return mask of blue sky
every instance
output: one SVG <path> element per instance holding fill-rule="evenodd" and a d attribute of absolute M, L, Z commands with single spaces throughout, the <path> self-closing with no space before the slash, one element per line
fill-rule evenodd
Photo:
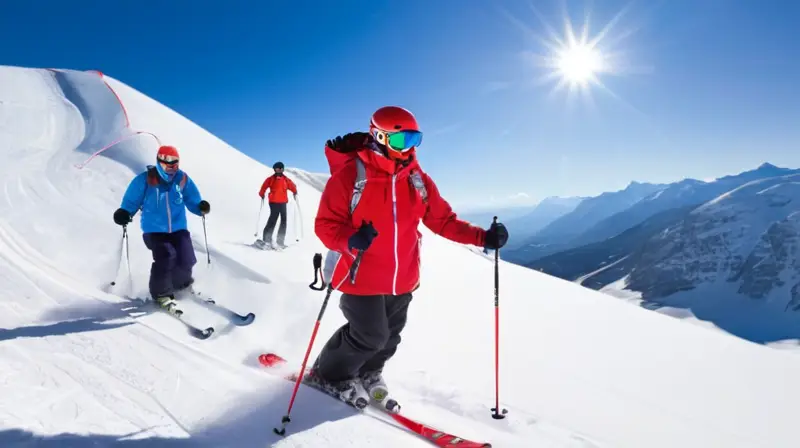
<path fill-rule="evenodd" d="M 170 1 L 66 2 L 40 1 L 4 3 L 0 21 L 0 64 L 101 70 L 164 103 L 248 154 L 269 164 L 277 160 L 312 171 L 327 171 L 322 149 L 326 138 L 366 128 L 371 112 L 382 105 L 399 104 L 416 113 L 425 133 L 419 159 L 448 199 L 462 209 L 471 206 L 504 205 L 514 196 L 534 201 L 547 196 L 593 195 L 625 187 L 631 180 L 665 182 L 691 177 L 706 179 L 754 168 L 765 160 L 781 166 L 800 167 L 800 87 L 800 58 L 796 57 L 800 29 L 796 25 L 800 3 L 715 0 L 565 1 L 458 1 L 452 0 L 307 2 L 298 0 L 206 2 Z M 565 6 L 578 33 L 587 8 L 590 12 L 590 36 L 594 36 L 617 15 L 617 20 L 598 45 L 625 71 L 598 75 L 607 89 L 590 88 L 592 103 L 553 90 L 555 82 L 536 82 L 549 70 L 531 63 L 530 54 L 547 54 L 545 21 L 562 35 Z"/>

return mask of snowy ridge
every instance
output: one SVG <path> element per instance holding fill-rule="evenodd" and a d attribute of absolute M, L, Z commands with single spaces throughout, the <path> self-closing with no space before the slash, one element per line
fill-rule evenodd
<path fill-rule="evenodd" d="M 325 176 L 292 169 L 298 184 L 304 239 L 289 224 L 289 249 L 279 254 L 251 249 L 259 201 L 257 190 L 270 170 L 159 103 L 115 79 L 77 71 L 58 79 L 51 71 L 0 67 L 0 170 L 4 188 L 0 200 L 0 379 L 0 446 L 114 446 L 121 440 L 140 440 L 142 445 L 193 447 L 335 446 L 425 447 L 426 443 L 302 388 L 285 439 L 271 433 L 286 410 L 292 384 L 263 371 L 255 362 L 257 354 L 270 350 L 300 362 L 323 297 L 307 287 L 311 280 L 311 255 L 325 250 L 313 235 L 313 221 Z M 399 352 L 387 368 L 386 378 L 410 415 L 464 437 L 492 443 L 494 447 L 794 447 L 797 421 L 791 409 L 800 397 L 800 359 L 628 305 L 573 284 L 503 262 L 501 268 L 501 405 L 510 411 L 505 421 L 491 420 L 489 408 L 494 405 L 492 261 L 423 230 L 422 287 L 416 292 Z M 156 146 L 151 136 L 139 134 L 110 147 L 80 169 L 75 167 L 123 133 L 119 101 L 102 92 L 104 79 L 119 97 L 134 129 L 148 132 L 181 149 L 182 165 L 212 206 L 206 222 L 211 265 L 207 264 L 202 220 L 189 217 L 198 258 L 198 288 L 236 311 L 257 313 L 254 324 L 240 328 L 190 302 L 180 303 L 194 321 L 217 326 L 217 333 L 207 341 L 194 340 L 173 319 L 121 298 L 127 290 L 125 262 L 117 275 L 121 232 L 111 218 L 131 177 L 154 159 Z M 145 295 L 150 256 L 143 245 L 137 219 L 129 230 L 134 296 Z M 312 357 L 343 319 L 337 307 L 330 304 L 322 323 Z"/>
<path fill-rule="evenodd" d="M 770 343 L 799 338 L 796 313 L 790 312 L 800 300 L 800 268 L 796 261 L 800 252 L 800 228 L 797 216 L 800 209 L 800 173 L 751 181 L 719 196 L 695 209 L 682 220 L 651 238 L 635 256 L 636 261 L 624 287 L 640 294 L 650 307 L 673 314 L 672 307 L 691 309 L 691 317 L 707 321 L 753 342 Z"/>

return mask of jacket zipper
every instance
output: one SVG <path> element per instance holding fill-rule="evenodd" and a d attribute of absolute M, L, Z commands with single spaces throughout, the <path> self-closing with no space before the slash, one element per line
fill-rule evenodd
<path fill-rule="evenodd" d="M 166 205 L 168 221 L 168 233 L 172 233 L 171 211 L 170 205 L 169 194 L 169 188 L 166 192 Z"/>
<path fill-rule="evenodd" d="M 395 266 L 393 280 L 393 295 L 397 295 L 397 279 L 399 267 L 398 246 L 398 233 L 397 210 L 396 181 L 397 174 L 393 174 L 392 179 L 392 191 L 393 213 L 394 235 L 394 256 Z"/>

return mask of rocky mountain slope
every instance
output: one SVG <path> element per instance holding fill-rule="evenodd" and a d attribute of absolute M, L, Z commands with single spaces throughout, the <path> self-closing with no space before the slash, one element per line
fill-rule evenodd
<path fill-rule="evenodd" d="M 665 211 L 695 204 L 699 205 L 753 180 L 799 173 L 800 171 L 776 166 L 768 163 L 764 163 L 756 169 L 750 170 L 734 175 L 722 177 L 711 182 L 705 182 L 693 179 L 687 179 L 674 183 L 636 203 L 632 206 L 597 223 L 570 243 L 576 246 L 601 241 L 614 236 L 642 222 L 655 214 Z"/>
<path fill-rule="evenodd" d="M 764 298 L 777 288 L 796 278 L 792 268 L 798 254 L 794 249 L 797 219 L 794 215 L 800 210 L 800 173 L 750 182 L 697 208 L 679 223 L 672 225 L 648 240 L 638 252 L 636 266 L 631 272 L 628 285 L 630 289 L 642 292 L 644 298 L 659 299 L 684 290 L 691 289 L 702 283 L 734 282 L 738 287 L 738 292 L 755 299 Z"/>

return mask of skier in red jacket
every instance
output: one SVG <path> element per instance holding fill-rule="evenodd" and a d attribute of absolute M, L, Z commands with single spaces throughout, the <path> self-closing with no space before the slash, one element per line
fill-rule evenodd
<path fill-rule="evenodd" d="M 373 113 L 368 133 L 356 132 L 327 141 L 326 152 L 332 174 L 324 189 L 315 221 L 315 233 L 327 248 L 340 254 L 326 280 L 335 289 L 342 292 L 339 306 L 348 322 L 333 334 L 317 358 L 308 378 L 310 383 L 347 402 L 353 403 L 367 394 L 380 402 L 389 394 L 382 376 L 383 365 L 396 353 L 413 293 L 420 285 L 420 259 L 421 233 L 417 230 L 420 221 L 433 232 L 455 242 L 493 249 L 504 246 L 508 238 L 506 227 L 498 223 L 485 230 L 458 219 L 448 203 L 440 194 L 434 182 L 420 167 L 415 153 L 423 137 L 413 113 L 400 107 L 387 106 Z M 352 211 L 354 187 L 358 180 L 366 181 Z M 363 254 L 353 282 L 348 273 L 359 252 Z"/>
<path fill-rule="evenodd" d="M 263 231 L 263 238 L 255 241 L 256 246 L 263 249 L 272 248 L 272 235 L 279 216 L 281 218 L 276 240 L 277 248 L 286 248 L 284 244 L 287 224 L 287 209 L 288 197 L 287 190 L 292 192 L 295 200 L 297 196 L 297 188 L 293 181 L 284 174 L 284 164 L 281 162 L 276 162 L 273 166 L 274 174 L 266 178 L 259 191 L 259 196 L 264 200 L 267 189 L 269 189 L 268 202 L 270 210 L 270 214 L 266 225 Z"/>

